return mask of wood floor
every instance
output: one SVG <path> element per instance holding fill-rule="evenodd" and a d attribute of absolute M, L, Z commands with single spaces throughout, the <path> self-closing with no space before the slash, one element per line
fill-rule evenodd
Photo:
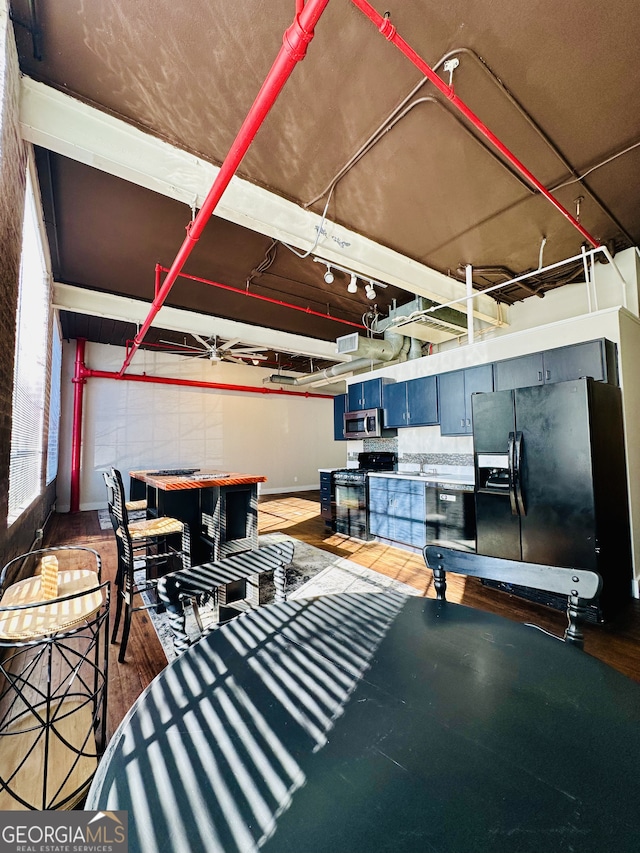
<path fill-rule="evenodd" d="M 428 597 L 435 597 L 432 574 L 425 566 L 421 555 L 377 543 L 354 540 L 327 530 L 319 514 L 319 491 L 283 495 L 263 496 L 259 504 L 259 533 L 281 531 L 315 546 L 411 585 Z M 126 663 L 120 664 L 117 659 L 119 645 L 110 646 L 108 738 L 137 697 L 166 664 L 166 659 L 148 615 L 142 611 L 133 615 Z M 496 613 L 521 622 L 530 623 L 561 637 L 567 622 L 564 614 L 485 587 L 476 579 L 448 576 L 447 599 Z M 632 601 L 628 609 L 615 624 L 585 626 L 585 650 L 640 683 L 640 601 Z M 112 529 L 101 530 L 96 511 L 55 516 L 47 532 L 47 543 L 52 544 L 85 544 L 99 552 L 103 562 L 103 577 L 113 580 L 116 566 L 116 550 Z"/>

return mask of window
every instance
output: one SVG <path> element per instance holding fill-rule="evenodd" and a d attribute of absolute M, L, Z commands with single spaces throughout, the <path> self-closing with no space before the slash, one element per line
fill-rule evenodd
<path fill-rule="evenodd" d="M 59 429 L 61 406 L 61 377 L 62 355 L 62 342 L 58 325 L 54 323 L 52 343 L 52 353 L 50 387 L 48 438 L 46 483 L 48 484 L 56 477 L 58 465 Z"/>
<path fill-rule="evenodd" d="M 30 177 L 27 173 L 27 182 L 23 225 L 20 281 L 16 322 L 16 339 L 12 407 L 12 429 L 10 459 L 8 524 L 13 523 L 41 492 L 42 484 L 44 448 L 44 420 L 47 356 L 47 337 L 49 306 L 49 284 L 39 228 L 34 191 Z"/>

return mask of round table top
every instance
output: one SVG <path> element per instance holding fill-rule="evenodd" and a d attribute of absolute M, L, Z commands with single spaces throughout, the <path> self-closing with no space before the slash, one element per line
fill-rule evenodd
<path fill-rule="evenodd" d="M 103 595 L 96 572 L 92 570 L 76 569 L 59 571 L 57 575 L 57 594 L 55 598 L 47 600 L 43 591 L 40 574 L 33 576 L 7 587 L 0 602 L 0 640 L 29 640 L 59 632 L 77 624 L 88 618 L 98 611 L 102 603 Z"/>
<path fill-rule="evenodd" d="M 86 808 L 129 812 L 129 850 L 149 853 L 260 851 L 264 853 L 367 853 L 409 851 L 492 851 L 636 851 L 640 837 L 640 686 L 585 653 L 530 627 L 456 604 L 387 593 L 333 595 L 258 608 L 211 633 L 166 668 L 138 699 L 110 742 L 89 792 Z"/>

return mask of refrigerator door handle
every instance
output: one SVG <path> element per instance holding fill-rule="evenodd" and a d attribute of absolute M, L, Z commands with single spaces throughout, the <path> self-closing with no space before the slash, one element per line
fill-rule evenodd
<path fill-rule="evenodd" d="M 526 511 L 522 487 L 521 471 L 523 440 L 523 435 L 521 431 L 515 432 L 514 451 L 514 482 L 517 511 L 520 516 L 526 516 Z"/>
<path fill-rule="evenodd" d="M 509 495 L 511 514 L 515 516 L 519 515 L 516 497 L 516 469 L 515 448 L 516 438 L 514 432 L 510 432 L 508 438 L 508 468 L 509 490 Z"/>

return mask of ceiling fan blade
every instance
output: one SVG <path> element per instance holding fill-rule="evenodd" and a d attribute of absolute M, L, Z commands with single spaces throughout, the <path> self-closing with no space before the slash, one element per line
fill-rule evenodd
<path fill-rule="evenodd" d="M 211 343 L 200 336 L 200 335 L 194 333 L 193 332 L 192 337 L 199 342 L 202 346 L 206 348 L 207 350 L 211 348 Z"/>
<path fill-rule="evenodd" d="M 233 347 L 235 344 L 240 342 L 240 338 L 234 338 L 222 344 L 217 348 L 220 350 L 227 350 Z"/>
<path fill-rule="evenodd" d="M 267 352 L 269 348 L 263 347 L 257 347 L 259 346 L 252 347 L 249 346 L 245 347 L 237 347 L 233 349 L 234 354 L 250 354 L 263 352 Z"/>
<path fill-rule="evenodd" d="M 245 364 L 245 362 L 240 359 L 235 357 L 227 352 L 226 352 L 222 354 L 222 358 L 226 361 L 227 361 L 239 364 Z"/>

